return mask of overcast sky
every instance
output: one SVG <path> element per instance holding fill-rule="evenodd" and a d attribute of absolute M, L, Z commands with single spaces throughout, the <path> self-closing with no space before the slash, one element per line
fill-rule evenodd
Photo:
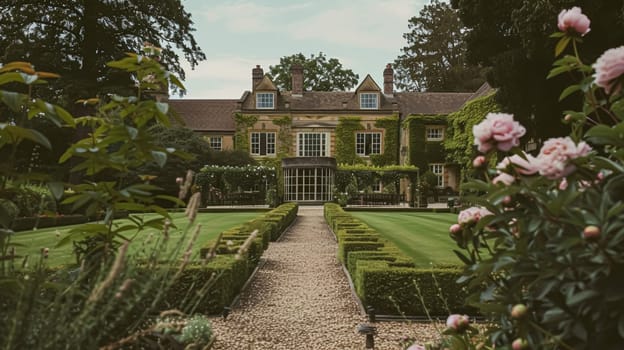
<path fill-rule="evenodd" d="M 194 35 L 207 58 L 192 71 L 187 63 L 184 68 L 187 73 L 185 84 L 188 91 L 184 98 L 237 99 L 243 92 L 251 89 L 251 69 L 258 63 L 268 72 L 268 66 L 278 64 L 281 57 L 301 52 L 307 57 L 321 51 L 329 58 L 338 58 L 345 68 L 352 69 L 359 77 L 360 82 L 369 73 L 379 86 L 383 86 L 382 72 L 386 64 L 393 62 L 406 42 L 402 35 L 408 31 L 408 19 L 418 14 L 427 0 L 231 0 L 184 0 L 183 5 L 192 15 L 197 30 Z"/>

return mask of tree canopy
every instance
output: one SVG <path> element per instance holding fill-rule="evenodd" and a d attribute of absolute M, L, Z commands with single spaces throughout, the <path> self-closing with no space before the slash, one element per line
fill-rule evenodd
<path fill-rule="evenodd" d="M 553 64 L 556 40 L 548 38 L 549 34 L 557 31 L 557 16 L 564 9 L 579 5 L 591 21 L 591 31 L 584 37 L 585 41 L 580 47 L 579 51 L 584 62 L 589 63 L 594 62 L 606 49 L 624 44 L 624 0 L 553 0 L 549 1 L 513 0 L 452 0 L 453 7 L 458 9 L 462 21 L 469 30 L 466 37 L 469 61 L 491 68 L 486 75 L 490 85 L 498 89 L 496 98 L 504 111 L 513 113 L 520 122 L 528 128 L 527 136 L 539 139 L 555 136 L 561 136 L 567 133 L 560 121 L 564 110 L 580 108 L 582 98 L 580 92 L 558 102 L 559 92 L 570 83 L 577 81 L 577 76 L 563 75 L 554 79 L 545 79 Z"/>
<path fill-rule="evenodd" d="M 337 58 L 328 58 L 322 51 L 317 55 L 311 54 L 309 58 L 300 53 L 282 57 L 279 64 L 274 66 L 270 66 L 268 74 L 279 89 L 288 90 L 292 90 L 292 83 L 290 69 L 296 63 L 303 65 L 303 89 L 315 91 L 344 91 L 353 88 L 358 82 L 359 76 L 350 69 L 345 69 Z"/>
<path fill-rule="evenodd" d="M 117 1 L 93 0 L 3 0 L 0 15 L 0 62 L 19 61 L 29 61 L 39 69 L 58 73 L 63 77 L 49 85 L 55 97 L 63 97 L 62 103 L 67 105 L 77 98 L 92 97 L 97 93 L 128 86 L 128 75 L 113 72 L 104 63 L 124 56 L 124 52 L 139 52 L 145 41 L 163 49 L 161 61 L 169 70 L 184 79 L 184 72 L 180 65 L 179 51 L 193 67 L 205 57 L 192 35 L 194 29 L 190 14 L 185 11 L 180 0 L 139 0 Z"/>
<path fill-rule="evenodd" d="M 411 18 L 408 23 L 409 32 L 402 35 L 407 41 L 407 46 L 401 49 L 403 53 L 395 61 L 395 82 L 398 89 L 413 91 L 475 91 L 484 81 L 482 70 L 479 66 L 471 65 L 466 62 L 465 28 L 461 22 L 458 13 L 449 4 L 436 0 L 432 0 L 430 4 L 424 6 L 419 15 Z"/>

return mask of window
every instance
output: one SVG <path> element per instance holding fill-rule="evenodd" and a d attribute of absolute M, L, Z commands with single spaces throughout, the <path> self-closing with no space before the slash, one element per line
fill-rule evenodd
<path fill-rule="evenodd" d="M 220 136 L 211 136 L 208 141 L 211 149 L 215 150 L 216 151 L 221 151 L 222 149 L 222 137 Z"/>
<path fill-rule="evenodd" d="M 324 157 L 329 156 L 329 133 L 298 133 L 297 146 L 297 156 L 302 157 Z"/>
<path fill-rule="evenodd" d="M 251 132 L 251 142 L 250 146 L 251 148 L 250 153 L 253 155 L 275 155 L 275 132 Z"/>
<path fill-rule="evenodd" d="M 273 109 L 274 107 L 274 93 L 262 93 L 258 92 L 260 93 L 256 93 L 256 108 L 259 109 Z"/>
<path fill-rule="evenodd" d="M 356 154 L 360 156 L 368 156 L 372 154 L 381 154 L 381 132 L 368 132 L 364 133 L 359 131 L 356 135 Z"/>
<path fill-rule="evenodd" d="M 435 164 L 430 164 L 429 166 L 429 170 L 434 174 L 437 176 L 437 187 L 444 187 L 444 164 L 440 164 L 439 163 Z"/>
<path fill-rule="evenodd" d="M 383 187 L 381 181 L 377 181 L 372 184 L 372 191 L 375 193 L 381 193 Z"/>
<path fill-rule="evenodd" d="M 361 93 L 360 96 L 360 108 L 363 109 L 378 109 L 378 98 L 379 94 L 377 93 Z"/>
<path fill-rule="evenodd" d="M 444 127 L 442 126 L 427 126 L 426 129 L 426 137 L 427 141 L 442 141 L 444 138 Z"/>

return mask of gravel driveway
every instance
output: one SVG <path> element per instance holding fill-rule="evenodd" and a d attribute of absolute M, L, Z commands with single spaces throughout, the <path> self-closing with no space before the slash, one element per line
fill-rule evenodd
<path fill-rule="evenodd" d="M 352 294 L 346 277 L 336 257 L 337 245 L 323 217 L 322 207 L 300 207 L 297 219 L 279 242 L 272 242 L 263 255 L 265 262 L 241 297 L 240 301 L 225 322 L 220 317 L 212 320 L 217 339 L 212 349 L 364 349 L 364 337 L 355 330 L 360 323 L 367 323 L 367 318 L 359 313 L 357 303 Z M 381 322 L 376 324 L 379 333 L 375 338 L 376 349 L 400 349 L 399 340 L 405 336 L 417 337 L 421 341 L 431 340 L 437 334 L 432 324 Z"/>

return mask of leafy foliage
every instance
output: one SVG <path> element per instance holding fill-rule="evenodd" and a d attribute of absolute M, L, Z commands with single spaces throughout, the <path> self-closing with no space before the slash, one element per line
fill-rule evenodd
<path fill-rule="evenodd" d="M 358 130 L 364 130 L 364 128 L 359 117 L 341 117 L 335 130 L 336 146 L 336 162 L 342 164 L 355 164 L 365 162 L 355 153 L 355 132 Z"/>
<path fill-rule="evenodd" d="M 407 117 L 403 122 L 409 133 L 409 143 L 408 148 L 410 164 L 414 165 L 420 169 L 429 169 L 429 163 L 444 163 L 444 156 L 441 141 L 427 141 L 426 136 L 426 126 L 431 125 L 446 125 L 446 115 L 434 115 L 430 116 L 416 115 Z"/>
<path fill-rule="evenodd" d="M 254 125 L 258 121 L 258 117 L 253 115 L 246 115 L 238 113 L 234 115 L 235 126 L 236 128 L 234 150 L 240 150 L 248 152 L 250 151 L 249 138 L 249 134 L 248 129 Z"/>
<path fill-rule="evenodd" d="M 592 1 L 560 0 L 533 2 L 509 0 L 451 0 L 453 7 L 458 9 L 461 20 L 469 30 L 466 38 L 469 58 L 471 62 L 490 68 L 487 74 L 487 80 L 491 86 L 498 89 L 496 100 L 505 111 L 513 113 L 516 117 L 532 134 L 527 136 L 537 139 L 568 134 L 568 130 L 558 122 L 563 110 L 578 109 L 581 104 L 581 94 L 575 94 L 570 98 L 560 102 L 559 95 L 569 84 L 580 78 L 577 71 L 552 79 L 546 79 L 550 69 L 556 42 L 545 37 L 544 33 L 557 31 L 557 16 L 561 10 L 576 6 L 583 5 L 583 10 L 591 19 L 591 31 L 584 37 L 585 43 L 581 58 L 583 62 L 594 62 L 598 56 L 608 48 L 624 45 L 624 39 L 620 33 L 624 30 L 623 11 L 622 1 L 600 0 Z M 572 52 L 570 46 L 566 52 Z"/>
<path fill-rule="evenodd" d="M 399 116 L 391 116 L 393 117 L 382 118 L 375 121 L 375 127 L 386 130 L 383 134 L 384 144 L 383 149 L 383 153 L 379 155 L 372 154 L 370 157 L 373 165 L 382 166 L 398 164 L 399 142 L 398 144 L 399 122 Z"/>
<path fill-rule="evenodd" d="M 309 58 L 300 53 L 282 57 L 279 64 L 274 66 L 270 66 L 268 74 L 277 87 L 282 90 L 292 90 L 292 86 L 291 67 L 297 63 L 303 66 L 303 91 L 345 91 L 351 89 L 357 84 L 359 76 L 350 69 L 345 69 L 337 58 L 333 58 L 327 59 L 326 55 L 322 52 L 317 55 L 311 54 Z"/>
<path fill-rule="evenodd" d="M 472 132 L 472 127 L 484 119 L 487 113 L 499 111 L 500 107 L 496 104 L 493 94 L 467 102 L 459 111 L 447 115 L 447 121 L 448 125 L 446 129 L 444 142 L 443 143 L 447 162 L 453 164 L 460 164 L 461 178 L 465 180 L 469 177 L 472 172 L 473 168 L 472 162 L 476 154 L 476 150 L 474 144 L 474 138 Z"/>
<path fill-rule="evenodd" d="M 408 27 L 411 31 L 402 35 L 408 42 L 402 50 L 403 54 L 396 58 L 394 65 L 396 78 L 395 83 L 399 89 L 411 91 L 449 91 L 456 92 L 465 91 L 470 92 L 476 90 L 484 81 L 481 67 L 467 63 L 465 38 L 467 32 L 460 20 L 457 12 L 448 3 L 432 0 L 429 4 L 425 5 L 419 15 L 409 19 Z"/>
<path fill-rule="evenodd" d="M 3 10 L 0 16 L 0 60 L 5 62 L 27 60 L 40 68 L 59 73 L 63 77 L 50 86 L 49 98 L 54 99 L 64 96 L 60 104 L 68 106 L 77 98 L 89 98 L 101 92 L 128 92 L 129 77 L 106 66 L 106 62 L 116 59 L 126 52 L 138 52 L 146 41 L 163 48 L 162 63 L 184 79 L 184 74 L 177 52 L 181 52 L 193 68 L 205 57 L 192 35 L 194 29 L 190 14 L 184 8 L 180 0 L 156 1 L 140 1 L 136 0 L 120 2 L 99 0 L 83 1 L 52 0 L 47 2 L 35 1 L 7 1 L 3 3 Z"/>

